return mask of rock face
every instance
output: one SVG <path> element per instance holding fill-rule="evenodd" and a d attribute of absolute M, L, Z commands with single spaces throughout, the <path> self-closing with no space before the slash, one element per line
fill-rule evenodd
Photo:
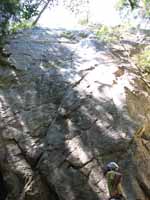
<path fill-rule="evenodd" d="M 108 162 L 113 160 L 119 163 L 124 174 L 123 187 L 126 194 L 129 200 L 137 199 L 146 200 L 150 199 L 150 174 L 149 170 L 150 166 L 150 145 L 149 128 L 146 122 L 148 119 L 149 93 L 149 89 L 143 86 L 143 81 L 139 85 L 134 81 L 139 79 L 137 74 L 132 72 L 130 64 L 125 63 L 121 63 L 103 43 L 97 40 L 87 31 L 78 31 L 70 32 L 63 30 L 53 30 L 38 28 L 21 32 L 11 38 L 8 45 L 5 47 L 11 54 L 9 58 L 9 62 L 0 62 L 0 128 L 1 132 L 0 139 L 0 171 L 2 175 L 1 185 L 6 189 L 7 199 L 14 200 L 46 200 L 50 199 L 55 200 L 71 200 L 84 199 L 89 200 L 108 199 L 108 194 L 107 187 L 102 168 Z M 135 133 L 138 127 L 143 127 Z"/>

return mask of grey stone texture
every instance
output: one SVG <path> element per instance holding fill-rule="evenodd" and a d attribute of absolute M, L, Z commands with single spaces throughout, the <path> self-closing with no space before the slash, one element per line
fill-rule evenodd
<path fill-rule="evenodd" d="M 108 193 L 106 181 L 103 175 L 103 168 L 107 162 L 112 161 L 118 162 L 124 175 L 123 182 L 124 191 L 129 200 L 139 199 L 144 200 L 148 200 L 150 196 L 150 174 L 149 170 L 150 166 L 150 145 L 149 128 L 146 124 L 147 115 L 149 110 L 149 90 L 140 79 L 135 69 L 131 70 L 132 66 L 126 63 L 122 63 L 104 43 L 90 37 L 90 32 L 82 30 L 74 31 L 45 29 L 36 27 L 30 30 L 24 30 L 12 36 L 5 48 L 11 54 L 6 63 L 0 61 L 0 170 L 3 176 L 8 192 L 7 199 L 12 200 L 46 200 L 50 199 L 55 200 L 75 200 L 79 199 L 84 200 L 103 200 L 108 198 Z M 140 132 L 136 132 L 138 127 L 144 127 L 138 131 Z"/>

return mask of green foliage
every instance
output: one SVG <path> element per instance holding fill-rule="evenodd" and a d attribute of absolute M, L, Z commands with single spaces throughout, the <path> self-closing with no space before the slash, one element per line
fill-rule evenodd
<path fill-rule="evenodd" d="M 143 0 L 144 2 L 144 6 L 146 11 L 146 15 L 149 16 L 150 16 L 150 0 Z"/>
<path fill-rule="evenodd" d="M 4 38 L 7 33 L 8 28 L 9 20 L 13 15 L 14 17 L 16 12 L 17 12 L 19 5 L 19 0 L 1 0 L 0 3 L 0 48 L 1 50 L 4 43 Z"/>
<path fill-rule="evenodd" d="M 37 0 L 36 2 L 32 0 L 28 0 L 26 1 L 25 1 L 21 4 L 20 9 L 20 16 L 23 20 L 25 20 L 23 19 L 28 20 L 34 16 L 38 15 L 39 13 L 38 8 L 40 4 Z"/>
<path fill-rule="evenodd" d="M 128 0 L 129 4 L 132 9 L 136 8 L 138 6 L 139 0 Z"/>
<path fill-rule="evenodd" d="M 148 47 L 146 48 L 140 52 L 136 55 L 135 54 L 134 59 L 137 65 L 141 70 L 145 72 L 150 73 L 150 47 Z"/>
<path fill-rule="evenodd" d="M 96 34 L 97 38 L 98 38 L 103 41 L 108 43 L 117 41 L 119 38 L 118 29 L 114 28 L 111 28 L 105 25 L 102 25 L 97 31 L 96 29 Z"/>
<path fill-rule="evenodd" d="M 1 0 L 0 3 L 1 12 L 6 16 L 6 14 L 9 18 L 10 15 L 15 15 L 17 10 L 19 9 L 19 0 Z"/>
<path fill-rule="evenodd" d="M 138 7 L 140 7 L 141 2 L 143 6 L 143 10 L 144 9 L 147 16 L 149 16 L 150 14 L 150 0 L 118 0 L 116 7 L 119 9 L 121 9 L 125 7 L 130 6 L 132 10 Z"/>
<path fill-rule="evenodd" d="M 125 23 L 121 25 L 113 27 L 109 27 L 105 25 L 101 25 L 100 27 L 95 28 L 94 32 L 96 33 L 97 38 L 103 41 L 108 43 L 117 42 L 120 40 L 121 40 L 121 38 L 125 37 L 126 34 L 128 34 L 129 30 L 134 27 L 133 26 L 132 24 L 127 22 L 128 23 Z"/>
<path fill-rule="evenodd" d="M 11 27 L 10 31 L 11 33 L 15 33 L 20 30 L 27 29 L 32 27 L 32 23 L 26 20 L 25 20 L 21 22 L 14 22 Z"/>
<path fill-rule="evenodd" d="M 4 40 L 6 36 L 11 28 L 12 26 L 12 32 L 16 32 L 16 31 L 21 29 L 21 28 L 25 29 L 24 28 L 30 27 L 30 23 L 27 22 L 27 20 L 29 20 L 34 16 L 38 15 L 39 13 L 39 6 L 40 6 L 46 3 L 48 0 L 44 1 L 46 0 L 0 0 L 0 47 L 3 46 Z M 51 0 L 52 2 L 54 1 L 52 0 Z"/>
<path fill-rule="evenodd" d="M 80 19 L 78 23 L 81 25 L 86 26 L 84 25 L 88 25 L 88 19 Z"/>
<path fill-rule="evenodd" d="M 128 2 L 125 0 L 118 0 L 116 4 L 116 8 L 119 9 L 121 9 L 128 5 Z"/>

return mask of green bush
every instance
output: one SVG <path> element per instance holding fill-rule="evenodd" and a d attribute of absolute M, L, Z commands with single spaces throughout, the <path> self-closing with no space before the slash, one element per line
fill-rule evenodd
<path fill-rule="evenodd" d="M 147 17 L 148 16 L 150 16 L 150 1 L 148 0 L 144 0 L 144 5 Z"/>
<path fill-rule="evenodd" d="M 140 52 L 136 55 L 135 54 L 134 59 L 138 67 L 140 68 L 145 72 L 150 73 L 150 47 L 149 47 L 147 48 L 146 48 Z"/>
<path fill-rule="evenodd" d="M 116 30 L 115 32 L 115 28 L 111 28 L 105 25 L 102 25 L 97 31 L 96 29 L 96 34 L 97 38 L 105 42 L 109 42 L 107 43 L 112 42 L 114 42 L 118 40 L 119 34 L 118 34 Z"/>
<path fill-rule="evenodd" d="M 81 25 L 85 26 L 88 25 L 88 19 L 80 19 L 78 23 Z"/>
<path fill-rule="evenodd" d="M 133 29 L 133 25 L 132 24 L 127 22 L 128 23 L 124 23 L 124 24 L 113 27 L 109 27 L 105 25 L 101 25 L 100 27 L 95 29 L 94 31 L 96 34 L 97 38 L 98 38 L 103 41 L 109 43 L 113 42 L 117 42 L 127 34 L 132 27 Z"/>
<path fill-rule="evenodd" d="M 10 33 L 16 33 L 18 31 L 25 29 L 31 28 L 32 27 L 32 23 L 26 20 L 25 20 L 21 22 L 17 22 L 12 24 L 10 29 Z"/>
<path fill-rule="evenodd" d="M 124 8 L 129 7 L 133 10 L 137 8 L 140 8 L 141 6 L 142 5 L 142 9 L 147 16 L 150 16 L 150 0 L 118 0 L 116 4 L 116 8 L 120 10 Z M 141 3 L 142 1 L 142 4 Z"/>

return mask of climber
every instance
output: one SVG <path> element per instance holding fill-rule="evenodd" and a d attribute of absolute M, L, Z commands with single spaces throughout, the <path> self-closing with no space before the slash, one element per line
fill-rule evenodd
<path fill-rule="evenodd" d="M 122 175 L 119 171 L 119 167 L 117 163 L 113 162 L 111 162 L 107 164 L 104 170 L 104 175 L 106 176 L 108 187 L 109 192 L 110 196 L 109 200 L 126 200 L 125 195 L 123 193 L 122 187 L 121 185 Z"/>

